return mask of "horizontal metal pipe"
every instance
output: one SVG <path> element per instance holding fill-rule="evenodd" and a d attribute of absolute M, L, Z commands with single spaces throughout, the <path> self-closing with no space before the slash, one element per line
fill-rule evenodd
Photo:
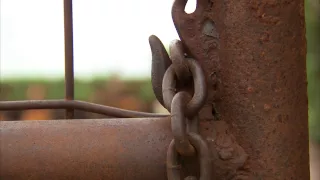
<path fill-rule="evenodd" d="M 65 101 L 67 100 L 29 100 L 25 101 L 0 101 L 0 111 L 9 110 L 17 110 L 40 109 L 74 109 L 86 111 L 96 113 L 103 114 L 109 116 L 123 118 L 131 118 L 152 117 L 166 117 L 170 115 L 166 114 L 160 114 L 140 112 L 128 110 L 107 106 L 92 103 L 81 101 L 71 100 Z"/>
<path fill-rule="evenodd" d="M 4 180 L 47 179 L 88 179 L 92 180 L 97 179 L 120 180 L 120 179 L 135 180 L 166 179 L 166 155 L 167 149 L 172 138 L 170 131 L 170 122 L 168 118 L 137 118 L 135 119 L 120 119 L 80 120 L 74 121 L 70 120 L 52 121 L 4 121 L 0 122 L 1 137 L 0 179 Z"/>

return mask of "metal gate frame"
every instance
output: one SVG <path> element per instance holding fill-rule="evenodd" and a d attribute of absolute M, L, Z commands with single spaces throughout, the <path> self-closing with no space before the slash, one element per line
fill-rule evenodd
<path fill-rule="evenodd" d="M 14 101 L 4 101 L 0 102 L 0 110 L 17 110 L 40 109 L 65 109 L 66 111 L 65 115 L 66 119 L 74 119 L 74 110 L 76 109 L 89 112 L 102 114 L 113 117 L 123 118 L 146 117 L 165 117 L 169 115 L 165 114 L 160 114 L 140 112 L 128 110 L 96 104 L 87 102 L 74 100 L 74 72 L 73 33 L 73 25 L 72 4 L 72 0 L 64 0 L 64 28 L 65 56 L 65 99 L 59 100 L 36 100 Z"/>
<path fill-rule="evenodd" d="M 62 179 L 66 178 L 73 179 L 152 179 L 155 177 L 165 177 L 165 172 L 164 163 L 166 149 L 171 139 L 170 122 L 167 114 L 159 114 L 133 111 L 81 101 L 74 100 L 73 42 L 72 0 L 64 0 L 65 70 L 65 99 L 51 100 L 0 101 L 0 111 L 15 110 L 42 109 L 66 109 L 65 116 L 67 120 L 51 121 L 1 121 L 1 142 L 0 175 L 1 179 Z M 96 120 L 92 119 L 84 120 L 70 120 L 74 118 L 74 109 L 120 118 L 131 118 L 129 119 L 110 119 Z M 147 128 L 150 131 L 142 131 Z M 144 156 L 148 154 L 154 154 L 150 156 Z"/>

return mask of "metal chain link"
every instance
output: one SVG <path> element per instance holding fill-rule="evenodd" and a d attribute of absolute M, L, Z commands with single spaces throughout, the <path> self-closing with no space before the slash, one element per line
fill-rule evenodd
<path fill-rule="evenodd" d="M 186 110 L 185 112 L 188 117 L 191 117 L 195 115 L 201 109 L 204 104 L 207 97 L 207 88 L 204 73 L 201 67 L 198 62 L 193 59 L 189 58 L 185 58 L 184 62 L 189 68 L 191 72 L 193 78 L 194 90 L 194 94 L 192 98 L 187 104 Z M 171 109 L 172 100 L 176 93 L 177 89 L 176 84 L 177 84 L 176 73 L 174 68 L 174 64 L 171 64 L 165 73 L 162 85 L 162 89 L 163 97 L 165 107 L 169 112 Z M 180 67 L 175 67 L 178 68 Z"/>
<path fill-rule="evenodd" d="M 186 103 L 188 103 L 189 102 L 191 98 L 190 94 L 184 91 L 179 91 L 174 97 L 172 101 L 171 112 L 171 124 L 172 132 L 174 137 L 176 149 L 180 154 L 187 156 L 191 156 L 195 154 L 195 150 L 194 148 L 189 141 L 187 137 L 187 124 L 186 117 L 184 116 L 186 108 Z"/>
<path fill-rule="evenodd" d="M 200 163 L 200 180 L 207 180 L 211 179 L 212 172 L 211 155 L 206 141 L 201 136 L 199 133 L 199 125 L 198 114 L 205 102 L 207 95 L 207 88 L 204 73 L 201 67 L 197 61 L 191 58 L 185 58 L 182 49 L 182 42 L 176 40 L 170 46 L 172 64 L 168 68 L 163 76 L 162 91 L 164 107 L 171 112 L 171 127 L 174 139 L 170 143 L 167 153 L 167 174 L 168 180 L 180 180 L 181 170 L 182 166 L 179 161 L 179 156 L 198 156 Z M 185 88 L 192 88 L 193 83 L 193 97 L 187 90 L 181 90 L 178 84 L 184 84 Z M 197 179 L 195 176 L 189 176 L 184 179 Z M 188 77 L 192 77 L 193 82 L 191 84 Z"/>
<path fill-rule="evenodd" d="M 189 139 L 191 143 L 195 148 L 196 149 L 200 164 L 200 176 L 199 180 L 211 180 L 212 173 L 211 152 L 210 152 L 206 141 L 198 134 L 193 133 L 189 133 L 188 135 L 188 139 Z M 175 140 L 172 140 L 168 148 L 167 155 L 167 176 L 168 180 L 180 180 L 181 178 L 181 172 L 182 166 L 179 161 L 179 155 L 175 147 Z M 189 176 L 184 179 L 197 179 L 197 178 L 193 176 Z"/>
<path fill-rule="evenodd" d="M 170 59 L 172 60 L 174 70 L 175 70 L 178 80 L 187 80 L 190 75 L 191 77 L 191 74 L 189 68 L 186 63 L 184 63 L 185 58 L 184 49 L 182 42 L 179 40 L 173 40 L 170 45 L 169 48 Z"/>

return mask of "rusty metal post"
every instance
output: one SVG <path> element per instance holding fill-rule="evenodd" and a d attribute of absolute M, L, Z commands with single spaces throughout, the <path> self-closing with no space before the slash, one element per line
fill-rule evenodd
<path fill-rule="evenodd" d="M 72 0 L 64 0 L 64 28 L 65 48 L 65 99 L 68 100 L 73 100 L 74 98 L 74 70 L 73 57 L 74 59 L 73 52 L 73 25 L 72 4 Z M 66 109 L 66 118 L 69 119 L 73 119 L 74 115 L 74 110 L 72 109 Z"/>
<path fill-rule="evenodd" d="M 204 110 L 201 116 L 209 121 L 215 119 L 217 123 L 210 138 L 215 142 L 211 143 L 213 150 L 217 150 L 219 155 L 214 161 L 217 179 L 225 179 L 227 174 L 230 179 L 304 179 L 309 179 L 308 122 L 306 69 L 306 46 L 304 8 L 304 0 L 279 0 L 275 1 L 263 0 L 212 1 L 198 0 L 199 6 L 193 14 L 181 14 L 182 10 L 181 6 L 185 4 L 186 0 L 176 0 L 173 12 L 174 21 L 180 37 L 191 54 L 200 61 L 207 74 L 209 87 L 209 99 L 207 105 L 212 107 L 212 111 Z M 233 146 L 234 141 L 238 143 L 243 150 L 238 151 L 240 146 Z M 227 125 L 228 127 L 225 133 L 221 129 Z M 229 138 L 220 138 L 225 134 L 229 134 Z M 222 134 L 215 134 L 219 130 Z M 228 168 L 234 170 L 229 172 Z"/>
<path fill-rule="evenodd" d="M 47 179 L 99 179 L 118 180 L 122 179 L 131 180 L 135 180 L 166 179 L 166 170 L 165 166 L 166 152 L 169 144 L 172 138 L 170 130 L 170 123 L 169 118 L 143 118 L 139 119 L 75 120 L 45 121 L 0 121 L 1 144 L 0 149 L 1 154 L 0 163 L 0 179 L 4 180 Z"/>
<path fill-rule="evenodd" d="M 258 179 L 309 179 L 310 174 L 309 167 L 308 109 L 306 71 L 306 44 L 304 10 L 304 0 L 294 0 L 262 1 L 242 0 L 240 1 L 230 1 L 222 6 L 224 10 L 219 15 L 225 14 L 220 24 L 221 45 L 220 58 L 221 70 L 219 74 L 221 82 L 221 95 L 222 99 L 218 106 L 223 119 L 231 125 L 235 136 L 250 157 L 246 168 L 253 172 Z"/>

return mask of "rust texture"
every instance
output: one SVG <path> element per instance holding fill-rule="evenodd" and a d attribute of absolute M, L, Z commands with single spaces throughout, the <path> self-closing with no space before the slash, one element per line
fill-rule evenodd
<path fill-rule="evenodd" d="M 100 179 L 117 180 L 122 179 L 135 180 L 166 179 L 166 152 L 172 138 L 170 131 L 170 123 L 169 118 L 145 118 L 139 119 L 77 120 L 43 121 L 6 121 L 0 122 L 1 138 L 0 179 L 14 180 L 19 179 L 23 180 L 28 179 Z"/>
<path fill-rule="evenodd" d="M 169 117 L 163 118 L 102 119 L 100 120 L 89 119 L 85 120 L 64 120 L 54 121 L 50 120 L 28 121 L 0 121 L 0 133 L 1 137 L 0 156 L 0 179 L 20 180 L 29 179 L 104 179 L 112 180 L 125 179 L 131 180 L 140 179 L 166 179 L 166 157 L 167 149 L 173 137 L 171 133 Z M 210 154 L 213 165 L 213 177 L 234 177 L 234 169 L 242 167 L 247 157 L 243 149 L 238 145 L 223 121 L 207 121 L 200 124 L 200 135 L 206 139 L 212 154 Z M 196 162 L 198 157 L 185 159 L 182 170 L 182 174 L 198 176 L 201 170 Z"/>
<path fill-rule="evenodd" d="M 64 0 L 64 23 L 65 53 L 65 99 L 68 100 L 74 100 L 74 78 L 73 51 L 73 25 L 72 4 L 72 0 Z M 72 109 L 66 109 L 66 118 L 69 119 L 73 119 L 74 115 L 74 110 Z"/>
<path fill-rule="evenodd" d="M 176 0 L 174 4 L 173 15 L 175 26 L 179 29 L 178 34 L 187 47 L 189 53 L 197 59 L 205 70 L 209 88 L 209 98 L 207 104 L 208 109 L 201 114 L 203 123 L 203 119 L 214 119 L 216 124 L 215 129 L 219 130 L 223 127 L 230 134 L 229 138 L 223 138 L 225 133 L 221 130 L 221 141 L 214 140 L 213 146 L 220 145 L 217 149 L 220 153 L 221 167 L 223 171 L 236 164 L 234 173 L 228 173 L 228 177 L 235 179 L 309 179 L 308 130 L 307 90 L 306 75 L 306 48 L 304 10 L 304 0 L 269 0 L 255 1 L 251 0 L 227 1 L 212 1 L 199 0 L 197 9 L 194 13 L 187 15 L 182 11 L 180 6 L 186 4 L 185 0 Z M 228 150 L 228 146 L 239 150 L 238 160 L 232 161 L 233 152 Z M 222 180 L 227 177 L 222 174 L 215 177 Z M 241 146 L 235 145 L 231 142 L 236 142 Z M 225 159 L 231 162 L 226 164 Z"/>
<path fill-rule="evenodd" d="M 172 136 L 170 126 L 170 118 L 160 118 L 104 119 L 97 120 L 93 119 L 81 120 L 64 120 L 54 121 L 50 120 L 28 121 L 0 121 L 0 133 L 1 137 L 0 156 L 0 179 L 20 180 L 29 179 L 104 179 L 113 180 L 124 179 L 133 180 L 166 179 L 166 155 Z M 230 177 L 234 174 L 233 170 L 243 166 L 243 163 L 247 157 L 240 146 L 235 143 L 234 136 L 230 135 L 224 122 L 209 121 L 201 124 L 200 129 L 201 136 L 205 137 L 211 151 L 211 155 L 204 151 L 204 156 L 212 156 L 209 158 L 202 158 L 201 169 L 197 163 L 197 156 L 185 160 L 183 164 L 182 174 L 190 176 L 198 176 L 201 170 L 208 177 L 206 166 L 208 159 L 212 160 L 214 168 L 214 172 L 212 177 Z M 219 130 L 214 128 L 219 126 Z"/>

